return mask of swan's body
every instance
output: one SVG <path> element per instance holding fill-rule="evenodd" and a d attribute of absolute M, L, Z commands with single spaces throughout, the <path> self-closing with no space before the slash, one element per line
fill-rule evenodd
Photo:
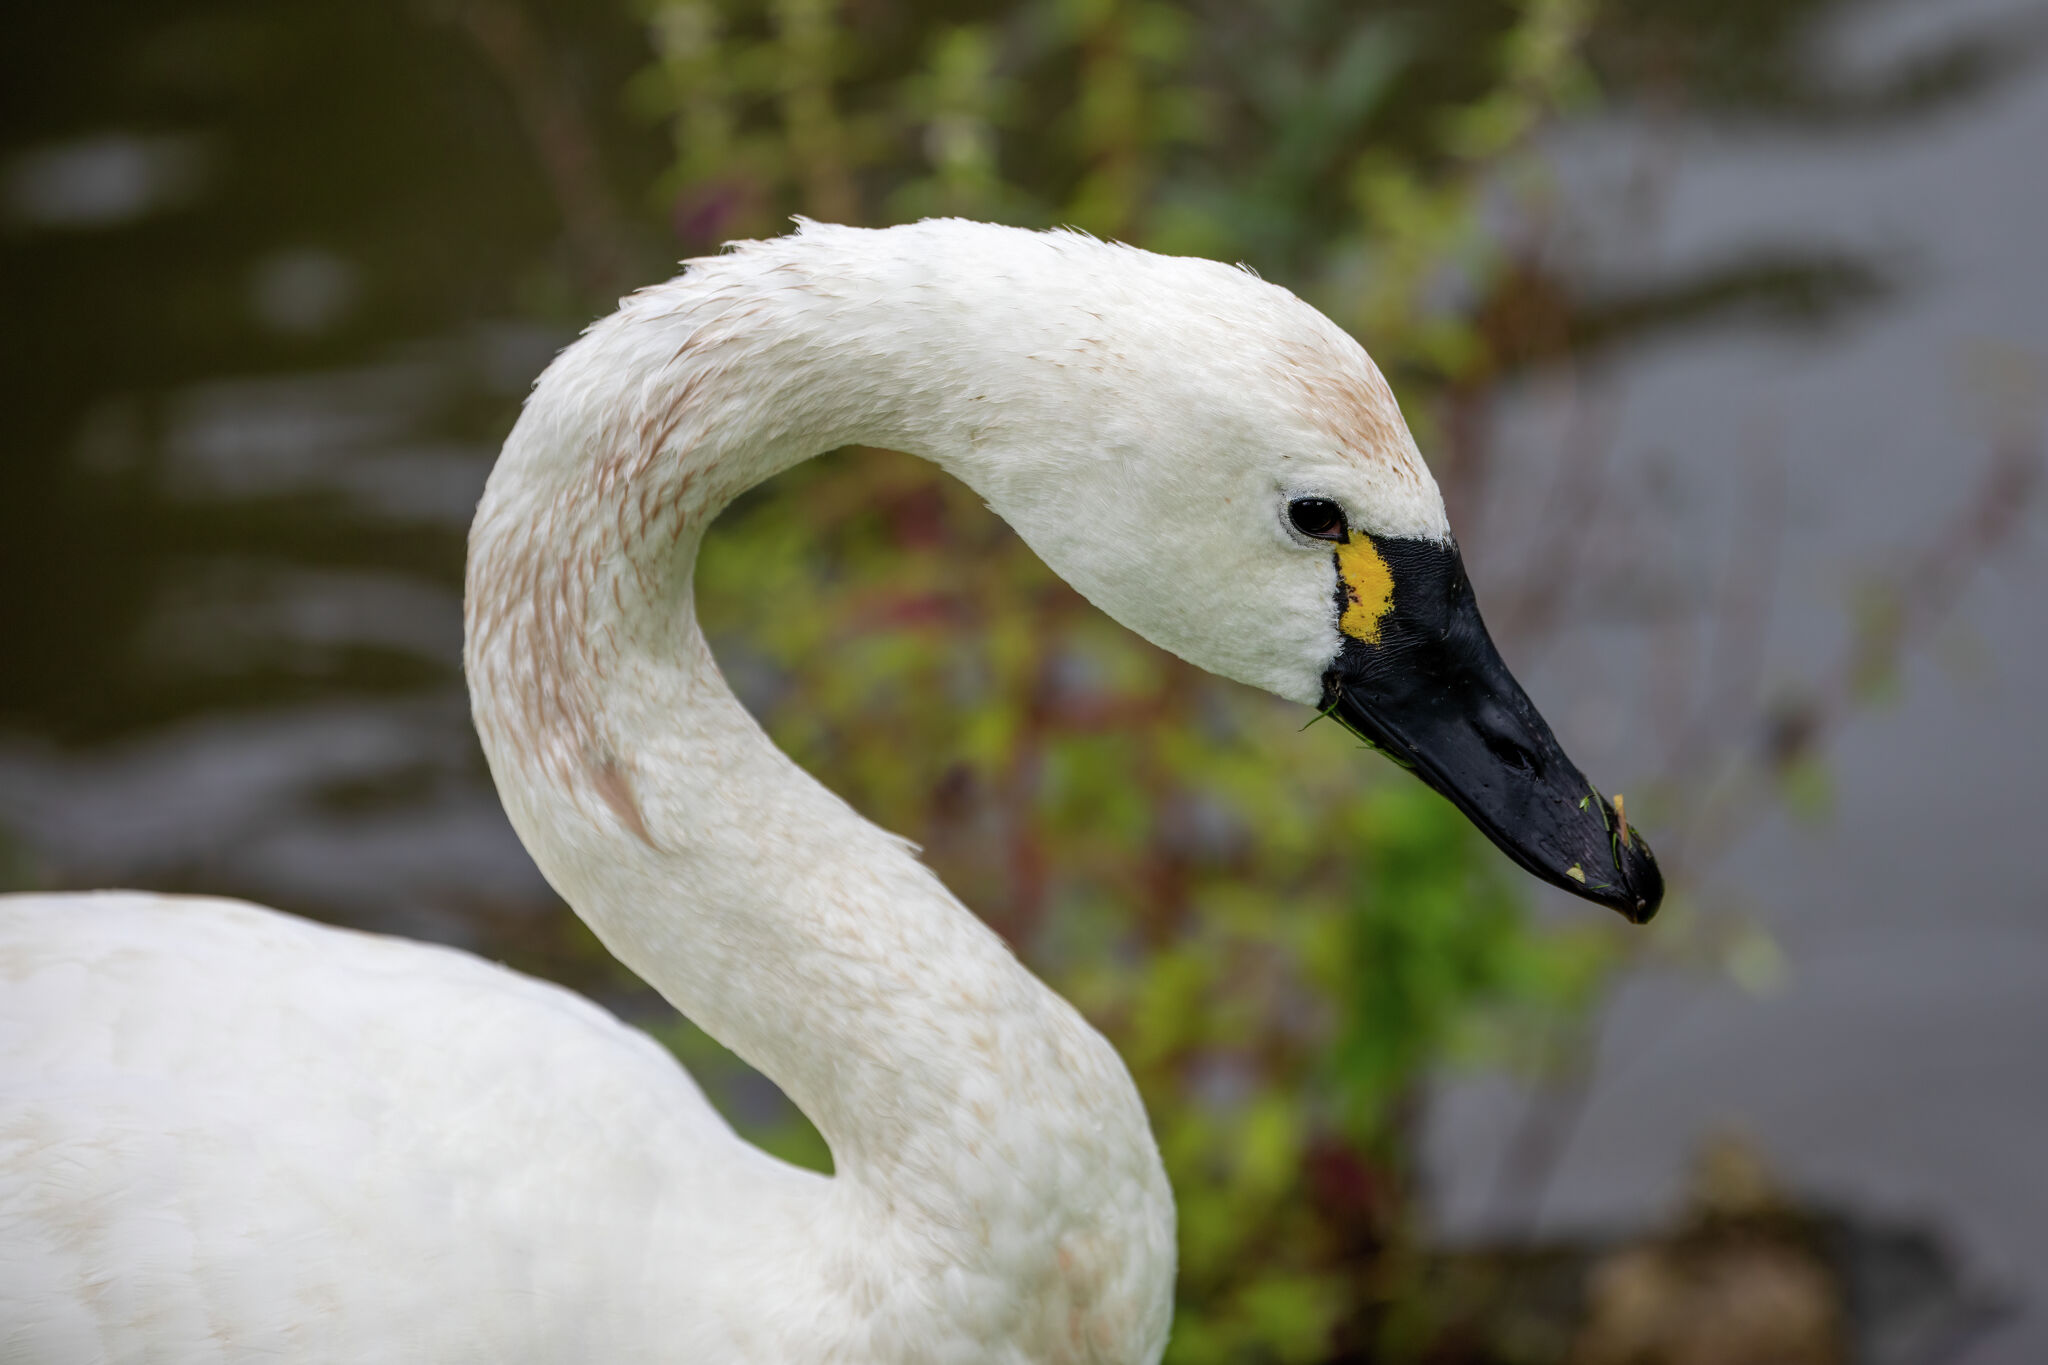
<path fill-rule="evenodd" d="M 739 491 L 816 452 L 855 441 L 925 453 L 974 486 L 1070 581 L 1128 625 L 1202 665 L 1306 703 L 1324 698 L 1419 765 L 1527 864 L 1644 912 L 1642 856 L 1585 815 L 1584 786 L 1526 705 L 1474 664 L 1440 501 L 1383 384 L 1355 343 L 1290 295 L 1234 270 L 1053 235 L 933 222 L 880 233 L 818 228 L 705 262 L 628 302 L 549 367 L 507 443 L 471 533 L 467 662 L 478 728 L 511 818 L 544 872 L 612 950 L 686 1013 L 784 1086 L 832 1146 L 833 1178 L 791 1169 L 740 1142 L 658 1047 L 576 997 L 450 951 L 322 929 L 248 906 L 125 894 L 0 900 L 0 1360 L 29 1362 L 287 1359 L 331 1361 L 1147 1361 L 1168 1331 L 1174 1251 L 1170 1196 L 1135 1088 L 1110 1046 L 945 891 L 911 854 L 787 762 L 730 695 L 696 628 L 688 579 L 703 528 Z M 1523 786 L 1463 800 L 1469 751 L 1520 752 Z M 1435 741 L 1458 687 L 1475 729 Z M 1327 535 L 1299 510 L 1319 501 L 1344 512 Z M 1619 889 L 1598 880 L 1609 841 Z"/>
<path fill-rule="evenodd" d="M 751 1252 L 802 1246 L 801 1208 L 826 1182 L 742 1145 L 662 1048 L 576 995 L 451 950 L 332 929 L 233 902 L 112 894 L 0 899 L 9 1043 L 54 1016 L 76 1021 L 33 1073 L 14 1055 L 0 1092 L 0 1168 L 36 1173 L 33 1190 L 10 1182 L 0 1231 L 0 1360 L 17 1361 L 264 1359 L 287 1361 L 597 1361 L 645 1359 L 677 1298 L 709 1288 L 677 1273 L 719 1266 L 761 1291 L 794 1277 L 747 1263 Z M 787 1358 L 774 1330 L 798 1326 L 767 1314 L 741 1323 L 700 1316 L 671 1360 Z M 719 1229 L 776 1232 L 715 1243 Z"/>

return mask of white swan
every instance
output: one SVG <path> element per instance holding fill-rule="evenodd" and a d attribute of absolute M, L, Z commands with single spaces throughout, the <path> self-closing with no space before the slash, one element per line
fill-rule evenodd
<path fill-rule="evenodd" d="M 1175 1252 L 1171 1199 L 1135 1088 L 1111 1047 L 947 893 L 901 842 L 869 824 L 780 755 L 723 684 L 693 617 L 691 567 L 705 526 L 737 493 L 814 452 L 856 442 L 921 452 L 972 485 L 1084 594 L 1133 629 L 1201 666 L 1338 714 L 1455 800 L 1519 861 L 1550 880 L 1645 919 L 1661 893 L 1653 862 L 1573 769 L 1486 642 L 1433 486 L 1384 383 L 1355 342 L 1290 294 L 1239 270 L 1060 235 L 934 221 L 879 232 L 817 226 L 698 262 L 596 325 L 541 376 L 491 478 L 470 538 L 467 661 L 477 726 L 511 819 L 544 873 L 619 958 L 790 1094 L 831 1144 L 833 1178 L 788 1167 L 739 1141 L 662 1049 L 578 997 L 458 952 L 330 929 L 239 903 L 125 893 L 0 899 L 0 1357 L 8 1361 L 633 1362 L 1150 1361 L 1167 1339 Z"/>

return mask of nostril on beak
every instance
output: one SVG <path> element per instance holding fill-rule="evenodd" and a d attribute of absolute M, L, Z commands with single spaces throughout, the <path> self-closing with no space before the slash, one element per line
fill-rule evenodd
<path fill-rule="evenodd" d="M 1497 706 L 1486 706 L 1474 717 L 1474 725 L 1488 750 L 1506 766 L 1540 777 L 1542 766 L 1535 752 L 1520 739 L 1521 729 L 1511 716 Z"/>
<path fill-rule="evenodd" d="M 1507 736 L 1493 733 L 1485 733 L 1483 738 L 1488 750 L 1505 765 L 1535 775 L 1538 771 L 1535 757 L 1528 749 Z"/>

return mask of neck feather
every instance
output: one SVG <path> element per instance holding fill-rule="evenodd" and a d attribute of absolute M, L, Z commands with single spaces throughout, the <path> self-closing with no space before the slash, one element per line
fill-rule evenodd
<path fill-rule="evenodd" d="M 711 260 L 632 299 L 563 354 L 541 378 L 492 475 L 471 535 L 466 658 L 478 730 L 511 819 L 545 874 L 613 952 L 703 1028 L 779 1083 L 826 1136 L 837 1168 L 834 1197 L 919 1226 L 917 1243 L 948 1264 L 988 1260 L 991 1227 L 1069 1209 L 1071 1226 L 1050 1227 L 1046 1261 L 1016 1273 L 1074 1278 L 1076 1255 L 1101 1262 L 1102 1290 L 1131 1300 L 1135 1336 L 1162 1340 L 1172 1252 L 1170 1200 L 1136 1091 L 1115 1052 L 948 893 L 901 841 L 868 823 L 779 752 L 727 688 L 698 628 L 691 598 L 692 563 L 706 524 L 739 492 L 809 456 L 847 443 L 883 444 L 925 455 L 977 483 L 993 477 L 960 415 L 976 398 L 978 377 L 921 341 L 946 301 L 904 279 L 926 263 L 881 248 L 889 234 L 809 233 Z"/>

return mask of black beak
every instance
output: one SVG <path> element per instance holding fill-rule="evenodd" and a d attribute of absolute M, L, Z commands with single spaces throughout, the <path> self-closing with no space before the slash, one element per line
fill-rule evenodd
<path fill-rule="evenodd" d="M 1392 588 L 1370 640 L 1349 634 L 1325 678 L 1324 710 L 1447 798 L 1516 863 L 1543 880 L 1644 924 L 1657 912 L 1664 882 L 1650 848 L 1564 754 L 1551 730 L 1507 669 L 1485 628 L 1455 544 L 1374 538 Z M 1340 612 L 1347 590 L 1340 570 Z"/>

